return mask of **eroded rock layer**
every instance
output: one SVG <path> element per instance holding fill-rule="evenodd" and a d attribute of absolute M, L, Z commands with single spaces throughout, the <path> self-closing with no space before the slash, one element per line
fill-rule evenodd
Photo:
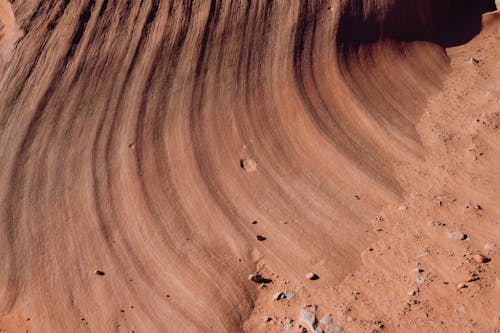
<path fill-rule="evenodd" d="M 0 310 L 13 318 L 30 318 L 28 325 L 35 332 L 106 332 L 121 329 L 138 332 L 236 332 L 242 330 L 261 291 L 246 277 L 263 267 L 297 284 L 311 271 L 321 276 L 314 288 L 338 283 L 361 264 L 360 254 L 373 240 L 371 221 L 383 205 L 400 200 L 403 190 L 393 172 L 393 163 L 424 160 L 424 153 L 416 127 L 428 97 L 440 90 L 449 65 L 444 47 L 463 44 L 481 30 L 480 15 L 491 7 L 489 3 L 461 1 L 217 1 L 13 0 L 0 2 L 2 27 L 0 74 L 0 268 Z"/>

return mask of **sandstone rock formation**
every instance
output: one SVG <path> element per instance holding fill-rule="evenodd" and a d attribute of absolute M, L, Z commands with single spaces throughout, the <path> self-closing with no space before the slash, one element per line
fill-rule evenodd
<path fill-rule="evenodd" d="M 173 0 L 118 1 L 112 0 L 0 0 L 0 326 L 12 331 L 55 332 L 111 332 L 119 329 L 130 332 L 236 332 L 280 331 L 275 320 L 261 320 L 263 313 L 270 318 L 297 316 L 305 300 L 320 303 L 318 319 L 330 313 L 335 323 L 351 330 L 377 329 L 411 332 L 415 327 L 399 315 L 411 306 L 388 301 L 417 287 L 422 321 L 429 305 L 440 319 L 455 311 L 456 283 L 443 268 L 474 269 L 472 257 L 486 243 L 498 243 L 498 193 L 491 188 L 498 183 L 498 139 L 495 92 L 474 95 L 476 111 L 479 104 L 492 125 L 473 134 L 478 147 L 471 152 L 478 160 L 445 164 L 462 156 L 465 141 L 452 149 L 429 148 L 435 133 L 446 142 L 456 142 L 438 120 L 426 116 L 425 109 L 463 111 L 446 92 L 465 91 L 474 79 L 483 90 L 500 86 L 493 70 L 499 28 L 497 13 L 489 14 L 481 41 L 482 14 L 494 10 L 494 1 L 376 0 L 181 1 Z M 494 309 L 494 279 L 499 271 L 498 250 L 492 249 L 478 281 L 459 292 L 477 292 L 480 297 L 464 300 L 466 317 L 445 321 L 444 332 L 473 319 L 486 331 L 495 327 L 494 312 L 479 313 L 477 299 Z M 414 285 L 414 276 L 404 276 L 417 256 L 419 262 L 434 258 L 422 275 L 422 286 Z M 449 281 L 453 297 L 437 289 L 438 301 L 422 290 Z M 295 297 L 271 304 L 273 292 L 293 289 Z M 464 230 L 470 239 L 454 243 L 445 236 L 453 230 Z M 485 211 L 457 210 L 468 200 L 479 200 Z M 427 221 L 433 218 L 445 220 L 450 229 L 435 230 Z M 464 129 L 465 116 L 454 119 L 448 115 L 450 129 Z M 270 281 L 261 287 L 247 278 L 256 271 Z M 451 225 L 465 216 L 481 220 L 480 225 Z M 481 61 L 472 69 L 459 67 L 473 56 Z M 435 205 L 436 194 L 455 195 L 456 201 L 443 196 L 441 207 Z M 322 277 L 314 282 L 303 278 L 311 271 Z M 489 42 L 481 55 L 470 53 Z M 396 249 L 394 261 L 382 255 Z M 432 210 L 417 200 L 432 200 Z M 256 234 L 266 235 L 266 241 L 257 241 Z M 481 172 L 469 179 L 478 164 Z M 466 176 L 453 179 L 452 171 Z M 489 149 L 484 160 L 480 148 Z M 408 210 L 395 209 L 404 202 Z"/>

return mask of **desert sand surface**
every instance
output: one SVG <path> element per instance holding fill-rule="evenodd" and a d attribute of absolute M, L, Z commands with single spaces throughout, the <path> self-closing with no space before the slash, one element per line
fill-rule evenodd
<path fill-rule="evenodd" d="M 186 0 L 0 0 L 0 332 L 445 332 L 500 333 L 500 14 L 493 1 L 441 0 L 278 0 L 274 1 Z"/>

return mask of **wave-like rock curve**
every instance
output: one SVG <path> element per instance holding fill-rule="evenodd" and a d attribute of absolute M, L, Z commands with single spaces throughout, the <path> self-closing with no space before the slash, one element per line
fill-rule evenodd
<path fill-rule="evenodd" d="M 392 172 L 393 162 L 423 158 L 415 126 L 427 97 L 439 89 L 448 65 L 443 47 L 464 42 L 480 30 L 480 15 L 490 4 L 478 1 L 474 12 L 469 1 L 350 1 L 203 1 L 17 0 L 11 1 L 17 21 L 24 33 L 10 51 L 9 62 L 0 63 L 1 230 L 0 235 L 0 309 L 29 319 L 34 332 L 72 332 L 84 328 L 95 332 L 112 331 L 120 327 L 138 332 L 165 331 L 239 331 L 250 315 L 259 291 L 246 277 L 262 265 L 292 281 L 300 281 L 309 270 L 321 275 L 318 286 L 339 282 L 360 264 L 359 252 L 371 241 L 370 221 L 384 203 L 397 201 L 402 191 Z M 452 38 L 446 29 L 461 12 L 468 25 Z M 244 172 L 240 160 L 255 160 L 256 171 Z M 256 240 L 256 233 L 268 237 L 264 242 Z M 94 275 L 96 268 L 107 273 L 103 276 Z"/>

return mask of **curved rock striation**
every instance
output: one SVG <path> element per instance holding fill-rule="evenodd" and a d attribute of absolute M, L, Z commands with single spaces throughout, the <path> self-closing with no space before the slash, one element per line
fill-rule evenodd
<path fill-rule="evenodd" d="M 300 281 L 309 270 L 319 273 L 318 285 L 339 282 L 360 264 L 360 253 L 371 240 L 371 220 L 385 203 L 399 200 L 402 190 L 392 171 L 393 163 L 423 159 L 422 148 L 415 127 L 427 98 L 440 89 L 449 62 L 443 47 L 462 43 L 480 31 L 480 14 L 491 6 L 478 0 L 474 12 L 469 1 L 294 1 L 217 1 L 11 0 L 16 19 L 24 34 L 18 36 L 7 62 L 0 64 L 0 203 L 0 310 L 30 318 L 29 326 L 36 332 L 112 331 L 118 328 L 141 332 L 164 331 L 239 332 L 250 315 L 260 290 L 246 277 L 263 266 L 292 281 Z M 467 26 L 451 37 L 447 30 L 459 13 L 467 13 Z M 254 161 L 252 172 L 245 172 L 240 165 L 246 159 Z M 265 242 L 256 240 L 255 234 L 265 235 Z"/>

